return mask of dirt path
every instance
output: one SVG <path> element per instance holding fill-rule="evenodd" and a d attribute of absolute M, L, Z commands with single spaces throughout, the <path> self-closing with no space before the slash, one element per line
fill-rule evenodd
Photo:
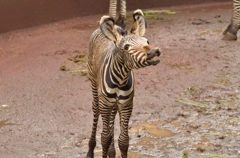
<path fill-rule="evenodd" d="M 149 27 L 146 36 L 152 44 L 162 49 L 161 63 L 155 67 L 150 67 L 135 71 L 136 83 L 136 94 L 134 100 L 134 108 L 130 124 L 130 141 L 129 158 L 203 158 L 228 157 L 235 158 L 240 157 L 240 82 L 239 78 L 240 72 L 240 40 L 231 42 L 221 40 L 223 31 L 228 24 L 231 16 L 231 3 L 221 3 L 219 4 L 166 8 L 150 11 L 145 11 Z M 43 157 L 68 158 L 81 158 L 86 155 L 88 138 L 90 134 L 92 118 L 91 105 L 92 98 L 90 84 L 85 75 L 86 71 L 86 56 L 88 49 L 88 40 L 94 29 L 98 27 L 97 22 L 102 15 L 95 15 L 41 26 L 7 33 L 0 36 L 0 158 L 39 158 Z M 98 143 L 96 149 L 96 158 L 100 157 L 101 151 L 100 141 L 101 121 L 98 130 Z M 115 130 L 116 140 L 119 133 L 119 126 L 117 121 Z M 129 15 L 128 25 L 132 19 Z M 161 11 L 165 9 L 170 9 L 170 11 Z"/>

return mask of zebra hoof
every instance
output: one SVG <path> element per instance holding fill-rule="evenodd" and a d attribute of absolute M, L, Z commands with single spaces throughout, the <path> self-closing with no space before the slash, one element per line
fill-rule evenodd
<path fill-rule="evenodd" d="M 87 158 L 94 158 L 94 156 L 95 155 L 91 154 L 88 153 L 86 157 Z"/>
<path fill-rule="evenodd" d="M 107 157 L 111 158 L 115 158 L 116 157 L 116 153 L 115 152 L 107 155 L 109 156 Z"/>
<path fill-rule="evenodd" d="M 226 35 L 227 33 L 227 31 L 228 33 L 231 28 L 231 23 L 230 26 L 229 24 L 225 30 L 224 29 L 223 35 Z"/>
<path fill-rule="evenodd" d="M 115 155 L 110 155 L 107 157 L 111 158 L 115 158 Z"/>
<path fill-rule="evenodd" d="M 237 40 L 237 36 L 228 32 L 223 36 L 222 40 L 232 41 L 233 40 Z"/>

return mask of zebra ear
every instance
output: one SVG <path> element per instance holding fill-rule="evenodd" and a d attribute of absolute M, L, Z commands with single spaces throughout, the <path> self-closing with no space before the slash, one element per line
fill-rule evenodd
<path fill-rule="evenodd" d="M 131 33 L 135 34 L 139 36 L 144 36 L 145 32 L 146 32 L 147 24 L 143 14 L 142 10 L 138 9 L 139 10 L 134 11 L 133 17 L 134 21 L 133 25 L 132 23 Z"/>
<path fill-rule="evenodd" d="M 119 34 L 115 25 L 115 20 L 109 16 L 103 16 L 100 21 L 100 28 L 102 33 L 109 39 L 115 43 L 121 39 L 122 37 L 123 36 Z"/>

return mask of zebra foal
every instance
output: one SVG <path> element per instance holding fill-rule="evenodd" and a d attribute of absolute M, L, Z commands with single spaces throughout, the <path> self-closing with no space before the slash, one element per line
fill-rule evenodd
<path fill-rule="evenodd" d="M 141 68 L 152 65 L 156 65 L 160 62 L 159 58 L 160 54 L 159 48 L 151 46 L 146 38 L 142 37 L 145 33 L 147 25 L 141 10 L 136 10 L 133 15 L 134 22 L 132 26 L 131 33 L 127 34 L 124 29 L 116 25 L 115 24 L 115 20 L 109 16 L 103 16 L 100 21 L 100 28 L 94 31 L 90 39 L 88 63 L 89 77 L 91 83 L 93 98 L 92 106 L 93 114 L 93 120 L 92 131 L 89 143 L 89 149 L 87 154 L 87 158 L 94 158 L 94 149 L 96 145 L 96 133 L 99 115 L 101 115 L 103 126 L 101 135 L 102 153 L 102 158 L 107 158 L 108 155 L 111 158 L 115 158 L 114 137 L 114 122 L 116 113 L 119 112 L 120 124 L 120 135 L 118 140 L 118 144 L 120 149 L 122 158 L 127 158 L 127 154 L 129 145 L 128 126 L 133 107 L 134 83 L 133 69 Z"/>

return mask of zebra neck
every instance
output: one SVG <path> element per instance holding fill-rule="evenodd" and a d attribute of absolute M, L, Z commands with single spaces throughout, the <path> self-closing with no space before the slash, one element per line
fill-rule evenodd
<path fill-rule="evenodd" d="M 114 84 L 118 85 L 118 87 L 122 87 L 128 84 L 129 78 L 133 79 L 132 78 L 132 75 L 131 70 L 132 70 L 128 65 L 126 61 L 117 53 L 112 53 L 114 54 L 110 55 L 108 63 L 108 67 L 109 75 L 111 79 Z"/>

